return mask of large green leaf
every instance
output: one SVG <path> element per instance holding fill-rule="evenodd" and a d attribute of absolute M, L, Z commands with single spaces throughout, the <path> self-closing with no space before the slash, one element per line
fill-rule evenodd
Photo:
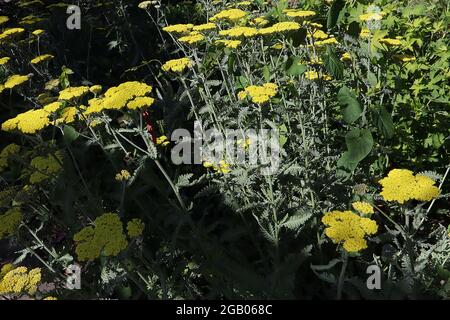
<path fill-rule="evenodd" d="M 341 111 L 345 122 L 351 124 L 357 120 L 360 116 L 362 112 L 362 109 L 354 93 L 347 87 L 343 86 L 338 93 L 338 101 L 342 108 Z"/>
<path fill-rule="evenodd" d="M 63 130 L 64 139 L 65 139 L 68 144 L 69 144 L 76 140 L 80 135 L 72 126 L 68 125 L 64 125 Z"/>
<path fill-rule="evenodd" d="M 308 69 L 304 65 L 299 62 L 302 60 L 298 57 L 293 56 L 295 57 L 290 57 L 286 62 L 285 67 L 286 73 L 290 76 L 297 76 L 302 74 Z"/>
<path fill-rule="evenodd" d="M 340 158 L 337 163 L 338 169 L 338 174 L 342 176 L 348 175 L 353 172 L 356 168 L 359 162 L 369 155 L 373 147 L 373 138 L 371 132 L 367 129 L 363 129 L 355 128 L 348 132 L 345 138 L 348 151 L 344 152 Z"/>
<path fill-rule="evenodd" d="M 384 106 L 380 106 L 379 110 L 376 111 L 376 121 L 377 127 L 380 132 L 385 138 L 389 139 L 393 137 L 394 133 L 394 125 L 391 114 L 388 112 Z"/>
<path fill-rule="evenodd" d="M 342 9 L 345 7 L 345 1 L 343 0 L 335 0 L 329 10 L 327 20 L 327 29 L 331 29 L 337 25 Z"/>
<path fill-rule="evenodd" d="M 335 51 L 332 47 L 328 46 L 327 49 L 326 53 L 323 58 L 325 67 L 328 72 L 336 79 L 342 79 L 343 77 L 343 73 L 344 67 L 340 60 L 338 59 Z"/>

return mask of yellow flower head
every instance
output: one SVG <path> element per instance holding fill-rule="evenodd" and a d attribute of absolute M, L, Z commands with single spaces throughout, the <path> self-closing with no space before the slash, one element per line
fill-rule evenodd
<path fill-rule="evenodd" d="M 380 21 L 383 17 L 386 14 L 383 12 L 373 12 L 371 13 L 363 14 L 359 16 L 359 19 L 362 21 L 366 21 L 364 22 L 371 21 Z"/>
<path fill-rule="evenodd" d="M 19 34 L 23 33 L 26 30 L 22 28 L 11 28 L 6 30 L 2 33 L 0 35 L 0 41 L 11 38 L 12 37 Z"/>
<path fill-rule="evenodd" d="M 40 156 L 36 157 L 31 160 L 30 166 L 33 172 L 29 178 L 30 184 L 38 184 L 42 182 L 50 179 L 58 174 L 62 169 L 61 163 L 63 162 L 63 154 L 59 151 L 53 154 L 49 154 L 46 156 Z"/>
<path fill-rule="evenodd" d="M 178 73 L 182 72 L 187 68 L 189 68 L 193 66 L 193 65 L 192 61 L 188 58 L 179 58 L 181 59 L 176 59 L 170 60 L 163 64 L 162 69 L 164 71 L 170 71 Z"/>
<path fill-rule="evenodd" d="M 39 36 L 45 33 L 45 30 L 41 29 L 36 29 L 38 30 L 35 30 L 31 33 L 34 34 L 32 35 Z"/>
<path fill-rule="evenodd" d="M 316 71 L 308 71 L 304 73 L 305 78 L 312 81 L 317 80 L 320 78 L 319 75 L 320 74 Z M 332 77 L 328 75 L 322 75 L 322 77 L 321 79 L 325 81 L 328 81 L 332 79 Z"/>
<path fill-rule="evenodd" d="M 103 98 L 96 98 L 89 100 L 89 105 L 84 114 L 87 115 L 108 110 L 119 110 L 125 108 L 132 110 L 148 107 L 154 103 L 154 98 L 145 96 L 152 91 L 153 87 L 142 82 L 132 81 L 123 83 L 116 87 L 112 87 L 106 91 Z"/>
<path fill-rule="evenodd" d="M 403 42 L 399 39 L 383 38 L 384 39 L 380 39 L 379 42 L 385 44 L 389 46 L 400 46 L 402 43 Z"/>
<path fill-rule="evenodd" d="M 322 223 L 326 225 L 325 233 L 334 243 L 343 244 L 343 248 L 348 252 L 357 252 L 367 248 L 367 241 L 365 240 L 365 236 L 372 235 L 378 231 L 378 227 L 375 221 L 368 218 L 363 218 L 356 214 L 350 211 L 333 211 L 325 214 L 322 218 Z"/>
<path fill-rule="evenodd" d="M 0 25 L 5 23 L 9 21 L 9 17 L 5 16 L 0 16 Z"/>
<path fill-rule="evenodd" d="M 285 11 L 285 13 L 288 17 L 297 18 L 307 18 L 315 16 L 317 14 L 313 11 L 295 10 L 289 10 Z"/>
<path fill-rule="evenodd" d="M 121 172 L 116 174 L 115 179 L 117 181 L 128 181 L 131 177 L 131 175 L 129 171 L 125 170 L 121 170 Z"/>
<path fill-rule="evenodd" d="M 291 31 L 300 29 L 300 24 L 296 22 L 279 22 L 269 27 L 260 29 L 258 33 L 261 35 L 270 35 L 275 33 L 279 33 Z"/>
<path fill-rule="evenodd" d="M 194 44 L 203 41 L 205 38 L 205 36 L 199 33 L 191 33 L 186 36 L 180 37 L 178 40 L 183 43 L 192 44 Z"/>
<path fill-rule="evenodd" d="M 4 170 L 7 166 L 8 164 L 8 160 L 11 156 L 19 153 L 21 148 L 20 147 L 19 145 L 13 143 L 6 146 L 0 153 L 0 172 Z"/>
<path fill-rule="evenodd" d="M 34 134 L 50 125 L 50 119 L 48 118 L 49 114 L 46 110 L 42 109 L 35 110 L 30 110 L 20 114 L 15 117 L 4 122 L 0 128 L 4 131 L 9 131 L 18 130 L 23 133 L 30 134 Z"/>
<path fill-rule="evenodd" d="M 164 136 L 161 136 L 156 139 L 156 143 L 157 145 L 166 146 L 171 142 L 169 141 L 167 136 L 163 135 Z"/>
<path fill-rule="evenodd" d="M 27 293 L 31 295 L 35 294 L 38 286 L 41 280 L 41 268 L 36 268 L 29 271 L 26 267 L 18 267 L 5 274 L 0 283 L 0 294 L 16 294 Z"/>
<path fill-rule="evenodd" d="M 69 87 L 59 92 L 59 100 L 71 100 L 77 98 L 79 98 L 83 96 L 89 92 L 89 87 L 85 86 L 81 86 L 79 87 Z"/>
<path fill-rule="evenodd" d="M 371 33 L 369 29 L 365 28 L 366 29 L 362 29 L 359 35 L 361 38 L 366 39 L 364 38 L 369 38 L 371 35 Z"/>
<path fill-rule="evenodd" d="M 19 85 L 20 85 L 29 80 L 29 76 L 27 75 L 11 75 L 4 84 L 4 88 L 9 89 L 11 89 Z"/>
<path fill-rule="evenodd" d="M 250 27 L 246 27 L 238 26 L 230 29 L 223 30 L 219 31 L 219 35 L 224 36 L 228 36 L 233 38 L 242 37 L 250 37 L 254 36 L 258 34 L 258 30 L 256 28 Z"/>
<path fill-rule="evenodd" d="M 10 57 L 3 57 L 1 58 L 0 59 L 0 65 L 4 65 L 8 63 L 10 61 Z"/>
<path fill-rule="evenodd" d="M 353 209 L 354 209 L 359 212 L 365 214 L 373 214 L 374 212 L 374 210 L 371 204 L 366 202 L 356 201 L 358 202 L 353 202 L 352 205 Z"/>
<path fill-rule="evenodd" d="M 196 25 L 191 29 L 194 31 L 200 32 L 202 31 L 215 30 L 216 28 L 216 24 L 212 23 L 206 23 L 204 24 Z"/>
<path fill-rule="evenodd" d="M 128 241 L 127 241 L 123 230 L 123 226 L 119 216 L 113 213 L 106 213 L 94 220 L 94 226 L 90 226 L 86 227 L 73 236 L 77 245 L 75 250 L 80 261 L 94 260 L 102 255 L 109 256 L 116 256 L 128 246 Z"/>
<path fill-rule="evenodd" d="M 23 219 L 23 216 L 21 212 L 18 208 L 12 208 L 4 213 L 3 215 L 0 215 L 0 239 L 11 236 L 16 233 L 17 230 Z"/>
<path fill-rule="evenodd" d="M 41 62 L 49 60 L 54 58 L 54 56 L 50 54 L 43 54 L 45 55 L 41 55 L 37 57 L 36 57 L 33 59 L 31 61 L 32 64 L 37 64 Z"/>
<path fill-rule="evenodd" d="M 218 40 L 214 43 L 224 45 L 226 48 L 235 49 L 243 42 L 239 40 Z"/>
<path fill-rule="evenodd" d="M 378 182 L 382 185 L 382 190 L 380 194 L 386 201 L 395 201 L 401 204 L 410 200 L 429 201 L 438 197 L 440 193 L 439 188 L 434 185 L 435 181 L 429 177 L 419 174 L 415 176 L 412 171 L 404 169 L 393 169 L 387 174 L 389 175 Z"/>
<path fill-rule="evenodd" d="M 228 20 L 234 22 L 240 20 L 246 16 L 247 14 L 246 12 L 240 9 L 227 9 L 229 10 L 224 10 L 215 15 L 209 19 L 209 20 L 213 22 L 219 20 Z"/>
<path fill-rule="evenodd" d="M 141 236 L 143 231 L 145 227 L 145 225 L 142 221 L 142 220 L 134 218 L 135 219 L 133 219 L 127 223 L 127 230 L 128 236 L 132 238 Z"/>
<path fill-rule="evenodd" d="M 170 25 L 163 28 L 163 30 L 169 33 L 180 33 L 178 34 L 187 33 L 191 31 L 191 30 L 194 26 L 193 24 L 178 24 L 174 25 Z"/>
<path fill-rule="evenodd" d="M 254 85 L 246 87 L 244 91 L 239 92 L 238 97 L 241 101 L 249 96 L 254 103 L 262 104 L 269 101 L 273 97 L 277 94 L 278 90 L 278 86 L 273 83 L 267 83 L 260 86 L 256 86 Z"/>

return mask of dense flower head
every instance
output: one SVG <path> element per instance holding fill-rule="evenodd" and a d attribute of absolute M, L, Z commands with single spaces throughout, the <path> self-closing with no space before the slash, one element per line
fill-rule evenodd
<path fill-rule="evenodd" d="M 31 295 L 35 294 L 37 290 L 39 284 L 41 280 L 41 268 L 36 268 L 29 271 L 26 267 L 18 267 L 6 273 L 0 281 L 0 294 L 18 294 L 27 293 Z"/>
<path fill-rule="evenodd" d="M 258 30 L 256 28 L 250 27 L 239 26 L 224 30 L 219 31 L 219 35 L 223 36 L 227 36 L 236 38 L 237 37 L 250 37 L 254 36 L 258 34 Z"/>
<path fill-rule="evenodd" d="M 188 68 L 192 67 L 193 63 L 190 59 L 185 57 L 185 58 L 176 59 L 170 60 L 163 64 L 162 66 L 162 70 L 167 72 L 168 71 L 176 72 L 177 73 L 182 72 L 187 68 Z"/>
<path fill-rule="evenodd" d="M 128 246 L 128 241 L 127 241 L 123 230 L 123 226 L 119 216 L 113 213 L 106 213 L 94 220 L 94 226 L 90 226 L 86 227 L 76 234 L 74 236 L 74 240 L 77 244 L 76 248 L 76 252 L 79 260 L 82 261 L 94 260 L 102 255 L 109 256 L 116 256 Z"/>
<path fill-rule="evenodd" d="M 344 52 L 346 53 L 343 53 L 341 57 L 341 61 L 351 61 L 352 59 L 351 54 L 348 52 Z"/>
<path fill-rule="evenodd" d="M 12 28 L 6 30 L 2 33 L 0 33 L 0 41 L 11 38 L 12 37 L 19 34 L 23 33 L 26 30 L 22 28 Z"/>
<path fill-rule="evenodd" d="M 379 40 L 379 42 L 385 44 L 389 46 L 400 46 L 402 43 L 403 42 L 399 39 L 385 38 L 383 38 Z"/>
<path fill-rule="evenodd" d="M 305 78 L 312 81 L 317 80 L 320 78 L 325 81 L 328 81 L 332 79 L 332 77 L 328 75 L 322 75 L 322 78 L 317 71 L 311 70 L 313 71 L 308 71 L 304 73 Z"/>
<path fill-rule="evenodd" d="M 143 231 L 145 227 L 145 224 L 139 219 L 135 218 L 133 219 L 127 223 L 127 230 L 128 236 L 132 238 L 141 236 Z"/>
<path fill-rule="evenodd" d="M 89 87 L 85 86 L 81 86 L 79 87 L 69 87 L 59 92 L 59 100 L 71 100 L 77 98 L 79 98 L 83 96 L 89 92 Z"/>
<path fill-rule="evenodd" d="M 11 156 L 19 153 L 21 148 L 20 147 L 19 145 L 13 143 L 6 146 L 0 153 L 0 172 L 4 170 L 6 168 L 8 164 L 8 160 Z"/>
<path fill-rule="evenodd" d="M 0 239 L 11 236 L 16 233 L 17 229 L 22 221 L 23 220 L 23 216 L 21 211 L 17 208 L 13 208 L 3 213 L 5 214 L 0 215 Z"/>
<path fill-rule="evenodd" d="M 266 83 L 261 86 L 256 86 L 254 85 L 246 87 L 244 91 L 239 92 L 238 96 L 241 101 L 249 96 L 254 103 L 264 103 L 268 101 L 277 94 L 278 88 L 277 84 L 271 83 Z"/>
<path fill-rule="evenodd" d="M 61 163 L 63 162 L 63 155 L 59 150 L 53 154 L 50 154 L 46 156 L 39 156 L 32 159 L 30 165 L 33 172 L 30 177 L 29 180 L 31 184 L 37 184 L 47 180 L 53 177 L 59 173 L 62 169 Z"/>
<path fill-rule="evenodd" d="M 167 136 L 163 135 L 159 137 L 157 137 L 156 142 L 157 145 L 166 146 L 170 144 L 170 142 Z"/>
<path fill-rule="evenodd" d="M 8 63 L 10 61 L 10 57 L 3 57 L 1 58 L 0 59 L 0 65 L 4 65 Z"/>
<path fill-rule="evenodd" d="M 205 36 L 199 33 L 192 32 L 185 36 L 179 38 L 178 40 L 183 43 L 192 44 L 194 44 L 203 41 L 205 38 Z"/>
<path fill-rule="evenodd" d="M 364 237 L 368 235 L 374 235 L 378 230 L 378 226 L 375 221 L 368 218 L 364 218 L 350 211 L 333 211 L 325 214 L 322 218 L 322 223 L 326 225 L 325 233 L 334 243 L 343 244 L 343 248 L 348 252 L 357 252 L 367 248 L 367 242 Z"/>
<path fill-rule="evenodd" d="M 61 123 L 68 124 L 75 122 L 77 118 L 78 113 L 78 109 L 75 107 L 74 107 L 70 106 L 72 107 L 67 107 L 61 110 L 60 115 L 60 117 L 55 120 L 54 123 L 56 125 L 63 124 Z"/>
<path fill-rule="evenodd" d="M 370 13 L 363 14 L 359 16 L 359 19 L 362 21 L 366 21 L 364 22 L 371 21 L 378 21 L 382 19 L 385 14 L 384 12 L 368 12 Z"/>
<path fill-rule="evenodd" d="M 415 175 L 412 171 L 404 169 L 393 169 L 387 174 L 389 175 L 378 182 L 382 185 L 382 190 L 380 194 L 386 201 L 395 201 L 402 204 L 410 200 L 429 201 L 439 196 L 440 192 L 439 188 L 434 185 L 435 181 L 429 177 L 419 174 Z"/>
<path fill-rule="evenodd" d="M 269 22 L 266 18 L 262 17 L 258 17 L 254 19 L 253 18 L 252 25 L 256 25 L 260 27 L 262 27 L 268 24 L 269 24 Z"/>
<path fill-rule="evenodd" d="M 338 42 L 336 38 L 334 37 L 330 37 L 328 38 L 323 40 L 315 41 L 314 44 L 315 46 L 319 47 L 327 45 L 336 44 L 338 44 Z"/>
<path fill-rule="evenodd" d="M 187 33 L 191 31 L 191 30 L 194 26 L 193 24 L 178 24 L 174 25 L 170 25 L 163 28 L 163 30 L 169 33 L 180 33 L 178 34 Z"/>
<path fill-rule="evenodd" d="M 129 171 L 127 170 L 121 170 L 120 172 L 116 174 L 115 179 L 117 181 L 126 181 L 130 179 L 131 177 L 131 175 Z"/>
<path fill-rule="evenodd" d="M 37 29 L 33 31 L 32 34 L 36 36 L 39 36 L 45 33 L 45 30 L 41 29 Z"/>
<path fill-rule="evenodd" d="M 37 64 L 41 62 L 49 60 L 53 58 L 54 58 L 54 56 L 50 54 L 43 54 L 45 55 L 41 55 L 34 58 L 30 61 L 33 64 Z"/>
<path fill-rule="evenodd" d="M 352 203 L 352 207 L 357 211 L 363 214 L 373 214 L 374 212 L 373 206 L 369 203 L 367 202 L 357 201 Z"/>
<path fill-rule="evenodd" d="M 15 268 L 15 266 L 14 265 L 10 263 L 7 263 L 3 265 L 0 269 L 0 282 L 1 280 L 7 273 Z"/>
<path fill-rule="evenodd" d="M 300 29 L 300 25 L 296 22 L 279 22 L 269 27 L 260 29 L 258 33 L 262 35 L 268 35 L 276 33 L 285 32 L 296 30 Z"/>
<path fill-rule="evenodd" d="M 9 207 L 11 203 L 12 199 L 13 200 L 16 193 L 17 192 L 13 189 L 15 188 L 7 188 L 4 190 L 0 191 L 0 207 Z M 1 172 L 1 168 L 0 170 Z"/>
<path fill-rule="evenodd" d="M 328 34 L 321 30 L 317 30 L 312 33 L 312 37 L 316 40 L 323 40 L 329 38 L 329 36 Z M 308 37 L 311 37 L 310 33 L 309 35 L 308 33 Z"/>
<path fill-rule="evenodd" d="M 0 16 L 0 25 L 5 23 L 9 21 L 9 17 L 5 16 Z"/>
<path fill-rule="evenodd" d="M 239 40 L 218 40 L 214 43 L 225 46 L 226 48 L 235 49 L 243 42 Z"/>
<path fill-rule="evenodd" d="M 11 89 L 19 85 L 20 85 L 29 80 L 29 76 L 27 75 L 13 75 L 9 77 L 4 84 L 4 88 L 9 89 Z"/>
<path fill-rule="evenodd" d="M 312 17 L 316 15 L 316 12 L 308 10 L 294 10 L 286 9 L 288 10 L 284 10 L 284 12 L 288 17 L 297 18 L 305 18 Z"/>
<path fill-rule="evenodd" d="M 88 115 L 93 113 L 97 113 L 108 110 L 119 110 L 125 108 L 133 110 L 143 108 L 150 106 L 154 103 L 154 98 L 145 96 L 152 91 L 153 87 L 142 82 L 132 81 L 123 83 L 116 87 L 112 87 L 106 91 L 103 98 L 96 98 L 89 100 L 89 105 L 84 113 Z"/>
<path fill-rule="evenodd" d="M 223 20 L 236 21 L 240 20 L 246 16 L 247 14 L 246 12 L 240 9 L 228 9 L 220 12 L 215 15 L 209 19 L 209 20 L 213 22 L 219 20 Z"/>
<path fill-rule="evenodd" d="M 192 30 L 194 31 L 198 31 L 198 32 L 202 31 L 215 30 L 217 26 L 214 23 L 210 22 L 211 23 L 207 23 L 193 26 Z"/>
<path fill-rule="evenodd" d="M 361 38 L 366 39 L 364 38 L 369 38 L 371 35 L 371 31 L 369 29 L 365 28 L 363 29 L 362 29 L 359 35 Z"/>
<path fill-rule="evenodd" d="M 227 174 L 228 173 L 232 171 L 229 164 L 224 160 L 220 160 L 217 164 L 217 162 L 205 161 L 203 162 L 203 166 L 206 168 L 211 168 L 217 173 Z"/>
<path fill-rule="evenodd" d="M 20 114 L 15 117 L 4 122 L 0 128 L 4 131 L 9 131 L 18 130 L 26 134 L 34 134 L 50 125 L 49 114 L 46 110 L 42 109 L 37 109 L 35 110 L 30 110 Z"/>
<path fill-rule="evenodd" d="M 58 111 L 63 105 L 63 103 L 59 101 L 55 101 L 57 102 L 48 103 L 50 104 L 45 105 L 42 109 L 49 113 L 53 113 Z"/>

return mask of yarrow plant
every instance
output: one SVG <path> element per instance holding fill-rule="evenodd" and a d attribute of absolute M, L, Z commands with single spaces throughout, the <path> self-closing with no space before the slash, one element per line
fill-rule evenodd
<path fill-rule="evenodd" d="M 11 299 L 259 299 L 363 299 L 449 298 L 450 293 L 449 164 L 449 67 L 448 6 L 438 1 L 315 1 L 137 1 L 101 3 L 79 2 L 78 7 L 89 25 L 74 32 L 60 28 L 57 16 L 66 16 L 67 4 L 19 0 L 2 5 L 0 20 L 0 231 L 0 298 Z M 81 270 L 81 289 L 69 290 L 67 279 L 71 269 Z M 366 282 L 368 266 L 378 269 L 380 288 L 373 290 Z"/>

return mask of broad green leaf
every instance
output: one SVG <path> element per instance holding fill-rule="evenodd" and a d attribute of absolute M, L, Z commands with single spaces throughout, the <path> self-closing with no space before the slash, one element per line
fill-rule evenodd
<path fill-rule="evenodd" d="M 376 111 L 376 121 L 377 127 L 380 132 L 385 138 L 389 139 L 393 137 L 394 133 L 394 125 L 391 114 L 388 112 L 384 106 L 380 106 L 379 110 Z"/>
<path fill-rule="evenodd" d="M 267 65 L 263 67 L 263 75 L 264 79 L 266 82 L 270 82 L 271 80 L 271 74 L 269 69 Z"/>
<path fill-rule="evenodd" d="M 360 161 L 361 161 L 369 155 L 373 147 L 374 141 L 371 132 L 367 129 L 363 129 L 355 128 L 348 132 L 345 138 L 348 151 L 344 152 L 340 158 L 337 163 L 338 169 L 338 175 L 342 176 L 346 176 L 353 172 L 356 168 Z"/>
<path fill-rule="evenodd" d="M 343 73 L 344 67 L 340 60 L 338 59 L 335 51 L 332 47 L 328 46 L 327 49 L 326 53 L 323 58 L 325 67 L 328 72 L 329 73 L 336 79 L 342 79 L 343 77 Z"/>
<path fill-rule="evenodd" d="M 287 61 L 285 65 L 285 67 L 286 71 L 289 76 L 297 76 L 302 74 L 308 69 L 304 65 L 300 63 L 301 59 L 298 57 L 290 57 Z"/>
<path fill-rule="evenodd" d="M 338 23 L 341 12 L 345 6 L 345 1 L 343 0 L 335 0 L 330 8 L 328 12 L 327 23 L 327 28 L 328 30 L 334 28 Z"/>
<path fill-rule="evenodd" d="M 286 135 L 288 131 L 286 126 L 287 125 L 283 124 L 279 127 L 279 138 L 280 146 L 283 147 L 286 143 L 288 139 Z"/>
<path fill-rule="evenodd" d="M 64 125 L 63 132 L 64 137 L 65 141 L 69 144 L 76 140 L 80 135 L 73 127 L 68 125 Z"/>
<path fill-rule="evenodd" d="M 342 108 L 341 111 L 345 122 L 351 124 L 357 120 L 360 116 L 362 112 L 361 107 L 354 93 L 347 87 L 343 86 L 338 93 L 338 101 Z"/>

